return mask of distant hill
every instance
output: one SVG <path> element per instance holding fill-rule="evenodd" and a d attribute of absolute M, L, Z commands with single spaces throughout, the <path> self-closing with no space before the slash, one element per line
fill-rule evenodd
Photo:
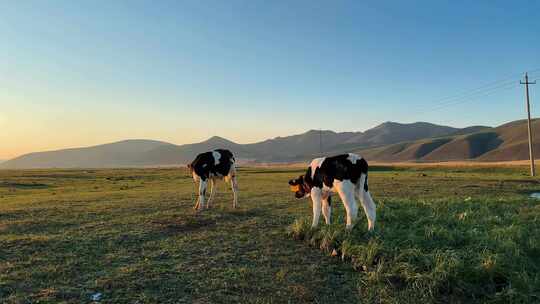
<path fill-rule="evenodd" d="M 452 134 L 465 129 L 454 128 L 446 126 L 442 126 L 424 122 L 419 122 L 408 124 L 404 124 L 393 122 L 386 122 L 373 128 L 348 140 L 347 143 L 360 144 L 364 146 L 377 146 L 390 144 L 400 142 L 418 140 L 418 139 L 435 137 Z"/>
<path fill-rule="evenodd" d="M 339 133 L 327 130 L 311 130 L 306 133 L 284 137 L 279 137 L 252 144 L 245 145 L 245 148 L 252 152 L 257 157 L 251 157 L 261 161 L 269 162 L 280 161 L 291 161 L 303 159 L 321 151 L 321 142 L 323 150 L 329 150 L 355 136 L 362 132 L 345 132 Z"/>
<path fill-rule="evenodd" d="M 472 127 L 468 127 L 460 129 L 457 131 L 447 135 L 464 135 L 478 132 L 483 131 L 489 129 L 491 129 L 491 127 L 483 126 L 470 126 Z"/>
<path fill-rule="evenodd" d="M 140 162 L 147 166 L 170 165 L 175 165 L 186 164 L 192 161 L 195 157 L 199 153 L 219 148 L 223 148 L 231 150 L 235 154 L 235 158 L 247 160 L 255 159 L 256 155 L 245 149 L 244 145 L 238 144 L 223 138 L 215 136 L 207 140 L 199 143 L 182 145 L 167 145 L 161 146 L 143 153 L 139 156 Z"/>
<path fill-rule="evenodd" d="M 529 158 L 527 124 L 527 120 L 519 120 L 501 126 L 495 129 L 497 136 L 497 138 L 500 142 L 496 149 L 489 149 L 479 157 L 479 160 L 488 161 L 495 161 L 500 159 L 509 160 L 521 160 Z M 535 153 L 535 157 L 540 157 L 540 130 L 540 119 L 535 119 L 532 121 L 533 135 L 533 145 Z"/>
<path fill-rule="evenodd" d="M 342 132 L 311 130 L 301 134 L 275 138 L 251 144 L 239 144 L 217 136 L 199 143 L 178 145 L 160 141 L 146 140 L 128 140 L 90 147 L 31 153 L 13 159 L 0 164 L 0 168 L 55 168 L 159 166 L 181 165 L 189 163 L 198 153 L 218 148 L 226 148 L 232 150 L 239 161 L 260 162 L 280 162 L 303 161 L 320 155 L 322 137 L 322 149 L 326 155 L 354 151 L 363 155 L 370 160 L 389 161 L 440 161 L 473 159 L 484 161 L 496 161 L 524 159 L 528 158 L 527 135 L 524 121 L 516 121 L 495 128 L 475 126 L 460 129 L 423 122 L 404 124 L 392 122 L 386 122 L 364 132 Z M 540 120 L 534 120 L 535 129 L 540 128 Z M 537 152 L 540 157 L 540 141 Z"/>
<path fill-rule="evenodd" d="M 156 148 L 173 145 L 165 142 L 149 140 L 127 140 L 118 142 L 89 147 L 58 150 L 57 151 L 37 152 L 24 155 L 0 164 L 0 168 L 67 168 L 90 167 L 120 167 L 144 165 L 144 161 L 140 160 L 140 155 Z"/>
<path fill-rule="evenodd" d="M 466 128 L 458 132 L 445 136 L 401 143 L 379 147 L 356 150 L 368 158 L 381 161 L 411 161 L 434 162 L 458 160 L 497 161 L 523 160 L 529 158 L 528 145 L 527 125 L 526 120 L 517 120 L 495 128 L 479 127 Z M 540 158 L 540 136 L 534 136 L 535 158 Z M 540 131 L 540 119 L 533 119 L 532 124 L 534 130 Z M 463 130 L 471 131 L 473 132 L 463 134 Z"/>

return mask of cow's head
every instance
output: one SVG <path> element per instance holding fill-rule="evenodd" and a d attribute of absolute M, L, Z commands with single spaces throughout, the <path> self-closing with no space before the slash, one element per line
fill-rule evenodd
<path fill-rule="evenodd" d="M 294 192 L 297 199 L 300 199 L 305 197 L 309 197 L 310 193 L 310 191 L 309 187 L 306 183 L 304 177 L 302 175 L 295 179 L 291 179 L 289 182 L 291 192 Z"/>

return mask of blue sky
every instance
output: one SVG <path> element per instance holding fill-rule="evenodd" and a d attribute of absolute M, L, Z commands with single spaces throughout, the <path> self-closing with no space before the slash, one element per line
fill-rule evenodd
<path fill-rule="evenodd" d="M 90 145 L 130 138 L 152 138 L 180 144 L 203 140 L 215 134 L 244 143 L 321 128 L 339 131 L 361 131 L 386 121 L 410 122 L 425 121 L 461 127 L 478 124 L 495 125 L 524 117 L 523 88 L 517 84 L 523 71 L 534 70 L 532 80 L 540 77 L 540 2 L 514 3 L 506 1 L 226 1 L 7 1 L 0 3 L 0 135 L 0 159 L 33 151 Z M 535 102 L 539 87 L 532 86 L 533 116 L 538 112 Z M 466 92 L 500 80 L 494 86 L 479 90 L 477 96 Z M 464 92 L 462 99 L 444 99 Z"/>

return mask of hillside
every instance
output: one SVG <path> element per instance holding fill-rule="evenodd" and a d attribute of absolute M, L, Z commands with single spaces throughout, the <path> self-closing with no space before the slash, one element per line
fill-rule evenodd
<path fill-rule="evenodd" d="M 495 149 L 489 151 L 479 157 L 479 160 L 488 161 L 494 161 L 499 159 L 510 160 L 520 160 L 529 158 L 528 144 L 527 121 L 525 120 L 519 120 L 501 126 L 496 129 L 498 137 L 501 141 L 500 145 Z M 533 139 L 535 155 L 536 158 L 540 157 L 540 134 L 538 133 L 540 130 L 540 119 L 535 119 L 532 121 L 533 135 Z"/>
<path fill-rule="evenodd" d="M 336 132 L 329 130 L 311 130 L 301 134 L 283 137 L 278 137 L 251 144 L 241 144 L 216 136 L 200 143 L 177 145 L 160 141 L 146 140 L 129 140 L 97 146 L 27 154 L 0 164 L 0 168 L 20 169 L 25 168 L 52 168 L 161 166 L 182 165 L 188 163 L 199 153 L 218 148 L 230 149 L 240 162 L 283 162 L 304 161 L 320 155 L 321 147 L 324 154 L 334 154 L 355 151 L 371 160 L 384 161 L 409 161 L 432 162 L 458 160 L 501 161 L 526 159 L 528 155 L 527 136 L 525 121 L 515 121 L 495 128 L 480 126 L 474 126 L 461 129 L 421 122 L 406 124 L 387 122 L 363 132 Z M 536 156 L 540 158 L 540 142 L 536 142 Z M 540 130 L 540 120 L 534 120 L 534 128 Z"/>
<path fill-rule="evenodd" d="M 156 148 L 173 145 L 165 142 L 150 140 L 124 140 L 124 141 L 82 148 L 76 148 L 53 151 L 30 153 L 5 162 L 0 164 L 0 168 L 11 168 L 15 169 L 22 168 L 67 168 L 90 167 L 118 167 L 144 165 L 144 161 L 141 161 L 140 155 Z"/>
<path fill-rule="evenodd" d="M 494 128 L 476 127 L 466 128 L 473 133 L 467 134 L 462 131 L 446 136 L 415 141 L 406 142 L 374 148 L 355 150 L 367 158 L 380 161 L 410 161 L 433 162 L 461 160 L 492 161 L 507 161 L 528 159 L 528 142 L 526 120 L 517 120 Z M 535 157 L 540 158 L 540 137 L 534 136 Z M 534 119 L 533 124 L 533 130 L 540 130 L 540 119 Z"/>
<path fill-rule="evenodd" d="M 322 150 L 329 150 L 357 135 L 362 132 L 346 132 L 338 133 L 327 130 L 311 130 L 302 134 L 284 137 L 280 137 L 253 144 L 244 145 L 246 148 L 257 155 L 257 160 L 269 162 L 276 161 L 286 161 L 302 159 L 320 151 L 322 142 Z"/>
<path fill-rule="evenodd" d="M 192 161 L 196 155 L 202 152 L 218 148 L 228 149 L 234 152 L 235 156 L 239 159 L 250 160 L 257 157 L 253 153 L 248 150 L 242 145 L 217 136 L 214 136 L 207 140 L 199 143 L 182 145 L 169 145 L 161 146 L 151 150 L 141 153 L 140 158 L 141 162 L 148 166 L 165 165 L 175 165 L 186 164 Z"/>
<path fill-rule="evenodd" d="M 164 142 L 148 140 L 129 140 L 97 146 L 27 154 L 1 164 L 0 168 L 40 168 L 113 167 L 148 166 L 162 166 L 186 164 L 190 161 L 199 153 L 217 148 L 224 148 L 232 150 L 239 161 L 272 162 L 281 162 L 300 161 L 320 155 L 321 148 L 326 153 L 339 153 L 363 147 L 369 147 L 394 144 L 399 142 L 415 140 L 455 133 L 460 131 L 460 129 L 421 122 L 409 124 L 402 124 L 391 122 L 387 122 L 363 132 L 342 132 L 311 130 L 301 134 L 283 137 L 278 137 L 251 144 L 239 144 L 220 137 L 215 136 L 203 142 L 183 145 L 176 145 Z"/>
<path fill-rule="evenodd" d="M 392 122 L 386 122 L 348 140 L 346 143 L 360 144 L 364 146 L 377 146 L 406 141 L 412 141 L 425 138 L 429 138 L 447 135 L 458 132 L 463 129 L 454 128 L 446 126 L 442 126 L 424 122 L 419 122 L 408 124 L 403 124 Z"/>

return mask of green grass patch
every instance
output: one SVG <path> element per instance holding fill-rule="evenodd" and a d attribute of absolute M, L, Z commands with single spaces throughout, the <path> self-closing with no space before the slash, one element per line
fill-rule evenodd
<path fill-rule="evenodd" d="M 361 220 L 351 232 L 344 230 L 343 218 L 336 218 L 332 225 L 324 225 L 312 230 L 309 218 L 298 218 L 289 228 L 289 235 L 329 254 L 333 254 L 350 263 L 362 279 L 360 292 L 370 303 L 421 302 L 459 302 L 530 303 L 540 301 L 540 207 L 535 200 L 503 200 L 488 198 L 457 200 L 382 200 L 378 202 L 378 220 L 376 232 L 367 234 L 365 221 Z"/>

